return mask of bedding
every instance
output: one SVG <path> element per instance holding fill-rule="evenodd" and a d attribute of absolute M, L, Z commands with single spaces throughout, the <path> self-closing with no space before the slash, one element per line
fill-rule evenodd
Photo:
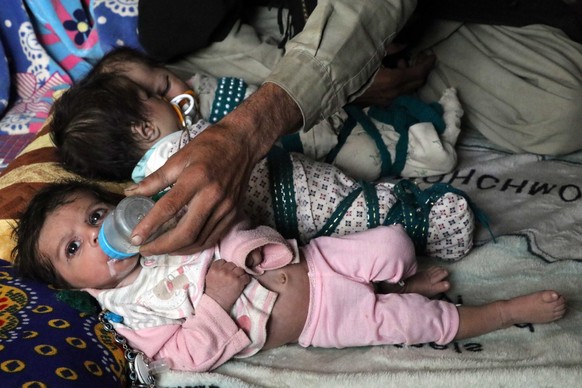
<path fill-rule="evenodd" d="M 456 386 L 578 386 L 582 378 L 582 249 L 582 152 L 558 158 L 509 154 L 496 149 L 482 137 L 465 133 L 460 139 L 458 168 L 446 175 L 418 180 L 420 186 L 443 181 L 467 192 L 487 215 L 494 241 L 486 228 L 478 227 L 476 236 L 477 246 L 468 256 L 456 263 L 444 263 L 428 258 L 420 258 L 422 265 L 437 264 L 446 266 L 451 272 L 452 289 L 441 297 L 463 304 L 481 303 L 547 288 L 556 289 L 567 297 L 569 311 L 563 319 L 547 325 L 521 325 L 468 340 L 458 341 L 446 346 L 433 345 L 364 347 L 347 349 L 306 349 L 293 345 L 267 351 L 250 358 L 230 361 L 211 373 L 166 372 L 158 377 L 158 385 L 170 387 L 184 386 L 250 387 L 309 386 L 325 387 L 394 385 L 412 387 L 430 384 L 435 387 Z M 8 167 L 0 177 L 0 220 L 1 258 L 8 258 L 13 242 L 10 236 L 11 226 L 27 201 L 39 187 L 48 182 L 70 176 L 58 166 L 47 129 L 43 128 L 32 143 Z M 113 192 L 121 192 L 123 185 L 103 183 Z M 6 287 L 6 279 L 2 279 L 2 288 Z"/>
<path fill-rule="evenodd" d="M 98 322 L 96 315 L 84 315 L 64 302 L 56 299 L 54 290 L 44 284 L 19 278 L 10 263 L 0 259 L 0 380 L 3 387 L 70 387 L 84 385 L 88 387 L 122 387 L 126 382 L 124 354 L 112 335 L 104 330 L 103 325 Z"/>
<path fill-rule="evenodd" d="M 464 132 L 458 142 L 459 166 L 449 174 L 417 180 L 421 187 L 437 182 L 446 182 L 468 193 L 489 218 L 490 231 L 480 226 L 476 233 L 477 247 L 463 260 L 453 263 L 442 263 L 429 258 L 419 258 L 422 265 L 437 264 L 446 266 L 451 272 L 452 289 L 440 297 L 464 304 L 480 303 L 552 287 L 567 296 L 569 312 L 562 320 L 546 325 L 520 325 L 501 331 L 447 345 L 386 346 L 343 349 L 306 349 L 293 345 L 267 351 L 250 358 L 230 361 L 211 373 L 166 372 L 157 378 L 158 386 L 267 387 L 294 386 L 329 387 L 365 386 L 438 387 L 463 386 L 579 386 L 582 379 L 582 222 L 582 152 L 557 158 L 509 154 L 497 149 L 478 134 Z M 0 61 L 0 137 L 3 163 L 8 165 L 0 175 L 0 259 L 9 260 L 14 243 L 11 236 L 12 227 L 31 196 L 46 183 L 73 176 L 59 167 L 45 124 L 53 97 L 83 75 L 101 53 L 116 44 L 135 44 L 135 0 L 77 0 L 53 1 L 19 0 L 0 6 L 1 52 L 11 61 Z M 57 298 L 53 289 L 18 278 L 7 261 L 0 263 L 0 380 L 3 386 L 18 386 L 29 383 L 63 386 L 120 386 L 124 383 L 122 355 L 95 318 L 77 313 Z M 46 325 L 53 317 L 70 323 L 72 332 L 65 333 Z M 124 185 L 101 182 L 109 191 L 121 193 Z M 68 374 L 46 373 L 47 368 L 34 367 L 50 365 L 49 371 L 66 370 Z M 31 138 L 35 137 L 18 156 L 13 157 Z M 116 18 L 124 18 L 123 23 L 106 23 Z M 48 12 L 57 2 L 61 6 L 56 12 Z M 111 24 L 123 29 L 113 30 Z"/>
<path fill-rule="evenodd" d="M 421 186 L 442 181 L 465 191 L 488 216 L 493 239 L 487 229 L 480 225 L 476 235 L 477 247 L 467 256 L 458 262 L 446 263 L 427 258 L 420 258 L 421 265 L 443 265 L 451 271 L 452 289 L 441 297 L 457 303 L 478 304 L 544 289 L 554 289 L 564 294 L 568 301 L 568 312 L 562 320 L 546 325 L 523 324 L 468 340 L 456 341 L 448 345 L 422 344 L 414 346 L 388 346 L 345 349 L 305 349 L 295 345 L 263 352 L 251 358 L 231 361 L 209 374 L 204 375 L 175 371 L 164 374 L 158 380 L 161 386 L 195 385 L 215 384 L 222 387 L 259 387 L 302 386 L 325 387 L 380 386 L 416 387 L 422 386 L 441 387 L 461 386 L 548 387 L 580 386 L 582 375 L 582 251 L 582 152 L 558 158 L 548 158 L 530 154 L 516 155 L 498 150 L 478 134 L 463 133 L 458 147 L 459 165 L 451 174 L 424 179 L 418 182 Z"/>
<path fill-rule="evenodd" d="M 12 0 L 1 3 L 0 12 L 0 111 L 0 135 L 11 134 L 35 133 L 41 128 L 48 115 L 54 94 L 83 77 L 95 61 L 111 48 L 122 44 L 140 49 L 137 37 L 137 0 L 65 0 L 56 2 L 51 0 Z"/>

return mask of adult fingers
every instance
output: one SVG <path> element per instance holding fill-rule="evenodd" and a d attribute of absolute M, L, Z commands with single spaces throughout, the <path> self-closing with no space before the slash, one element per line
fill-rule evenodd
<path fill-rule="evenodd" d="M 165 223 L 173 218 L 187 203 L 191 197 L 187 190 L 181 186 L 167 192 L 161 199 L 157 201 L 152 210 L 141 220 L 132 233 L 132 243 L 135 245 L 140 245 L 145 241 Z M 129 196 L 136 195 L 154 196 L 174 183 L 183 169 L 178 160 L 174 161 L 171 158 L 166 164 L 146 178 L 137 185 L 129 187 L 124 193 Z"/>
<path fill-rule="evenodd" d="M 157 202 L 151 210 L 140 222 L 135 228 L 132 234 L 132 243 L 135 245 L 140 245 L 145 241 L 164 224 L 177 216 L 184 208 L 190 199 L 195 195 L 192 189 L 188 190 L 182 185 L 176 185 Z M 144 244 L 140 250 L 144 254 L 160 254 L 174 251 L 178 247 L 185 246 L 189 234 L 197 232 L 197 224 L 206 221 L 198 215 L 187 212 L 178 222 L 175 228 L 170 229 L 146 244 Z M 186 229 L 185 220 L 190 222 L 189 232 L 183 231 Z M 175 239 L 174 244 L 171 243 L 171 239 Z"/>
<path fill-rule="evenodd" d="M 205 197 L 203 193 L 195 193 L 186 212 L 173 227 L 140 247 L 140 252 L 145 255 L 161 254 L 169 252 L 179 254 L 192 253 L 211 246 L 221 238 L 236 221 L 236 203 L 232 200 L 207 200 L 199 198 Z M 176 203 L 183 203 L 179 199 L 173 203 L 166 201 L 168 196 L 178 188 L 174 187 L 169 193 L 164 196 L 134 230 L 134 234 L 145 233 L 156 229 L 162 220 L 166 220 L 166 215 L 177 214 Z"/>
<path fill-rule="evenodd" d="M 236 222 L 237 216 L 236 217 L 237 212 L 235 210 L 220 219 L 216 224 L 211 221 L 207 222 L 197 236 L 191 236 L 190 238 L 186 238 L 186 241 L 190 240 L 190 244 L 187 244 L 174 251 L 175 254 L 188 254 L 211 247 L 218 242 Z M 169 236 L 171 245 L 176 245 L 175 242 L 171 236 Z"/>

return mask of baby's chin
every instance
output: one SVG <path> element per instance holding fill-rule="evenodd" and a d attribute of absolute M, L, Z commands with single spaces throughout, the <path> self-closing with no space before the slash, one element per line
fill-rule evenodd
<path fill-rule="evenodd" d="M 116 283 L 116 287 L 123 286 L 131 283 L 135 278 L 139 272 L 140 267 L 139 265 L 139 254 L 137 254 L 128 258 L 118 260 L 112 259 L 108 260 L 107 264 L 109 269 L 109 272 L 112 278 Z"/>

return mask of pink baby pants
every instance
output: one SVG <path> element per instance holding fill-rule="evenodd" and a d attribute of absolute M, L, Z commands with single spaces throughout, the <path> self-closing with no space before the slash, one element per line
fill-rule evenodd
<path fill-rule="evenodd" d="M 451 342 L 458 331 L 459 317 L 456 307 L 448 302 L 429 299 L 417 294 L 375 294 L 371 282 L 384 281 L 396 283 L 416 273 L 416 259 L 413 244 L 400 224 L 385 227 L 381 226 L 364 232 L 338 237 L 319 237 L 303 248 L 308 265 L 311 295 L 307 321 L 298 341 L 301 346 L 333 347 L 337 348 L 386 344 L 416 344 L 432 342 L 443 344 Z"/>

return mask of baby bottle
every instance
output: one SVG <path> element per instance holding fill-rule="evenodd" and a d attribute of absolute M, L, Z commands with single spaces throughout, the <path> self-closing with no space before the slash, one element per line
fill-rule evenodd
<path fill-rule="evenodd" d="M 140 248 L 131 244 L 130 237 L 132 232 L 135 227 L 154 206 L 154 201 L 148 197 L 136 195 L 124 198 L 117 206 L 114 210 L 109 213 L 104 220 L 98 236 L 98 242 L 102 250 L 112 259 L 118 260 L 128 258 L 137 254 Z"/>

